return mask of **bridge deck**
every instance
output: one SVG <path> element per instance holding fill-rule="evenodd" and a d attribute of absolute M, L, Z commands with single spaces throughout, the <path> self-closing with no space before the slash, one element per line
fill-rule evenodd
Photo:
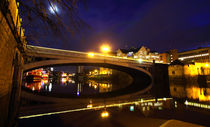
<path fill-rule="evenodd" d="M 61 59 L 70 59 L 75 58 L 82 59 L 86 58 L 85 59 L 100 60 L 116 62 L 120 62 L 132 64 L 135 64 L 136 66 L 147 67 L 151 66 L 153 64 L 150 62 L 143 62 L 145 61 L 140 62 L 136 59 L 129 58 L 125 58 L 114 56 L 106 55 L 99 53 L 94 53 L 94 56 L 89 56 L 89 53 L 85 52 L 83 52 L 67 50 L 58 49 L 50 48 L 36 46 L 28 45 L 27 48 L 26 52 L 27 56 L 38 57 L 52 58 Z"/>

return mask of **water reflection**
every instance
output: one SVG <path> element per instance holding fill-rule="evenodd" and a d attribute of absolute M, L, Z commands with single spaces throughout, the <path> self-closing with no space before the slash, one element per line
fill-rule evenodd
<path fill-rule="evenodd" d="M 195 101 L 210 102 L 210 70 L 209 63 L 191 63 L 193 64 L 179 65 L 170 65 L 169 68 L 169 74 L 170 88 L 170 92 L 172 97 L 181 98 L 187 98 Z"/>
<path fill-rule="evenodd" d="M 41 69 L 32 70 L 32 71 L 26 73 L 25 75 L 24 86 L 28 89 L 35 92 L 40 93 L 44 93 L 69 94 L 77 96 L 83 95 L 87 95 L 115 91 L 122 88 L 129 86 L 130 84 L 125 82 L 124 84 L 121 84 L 115 81 L 113 82 L 113 77 L 112 73 L 114 72 L 114 74 L 117 73 L 117 76 L 122 75 L 123 75 L 125 80 L 127 76 L 128 77 L 129 77 L 126 73 L 126 75 L 122 72 L 117 71 L 113 71 L 112 69 L 103 68 L 93 69 L 95 70 L 90 70 L 85 73 L 71 73 L 59 71 L 58 72 L 52 71 L 51 70 L 53 69 L 46 69 L 41 68 Z"/>
<path fill-rule="evenodd" d="M 32 91 L 36 91 L 35 90 L 39 92 L 43 89 L 47 91 L 51 91 L 52 87 L 52 83 L 49 83 L 49 86 L 48 83 L 48 79 L 41 79 L 41 81 L 27 82 L 25 82 L 25 87 L 32 90 Z"/>
<path fill-rule="evenodd" d="M 72 86 L 72 87 L 76 86 L 77 88 L 76 87 L 77 93 L 76 91 L 77 96 L 79 96 L 83 89 L 87 90 L 86 88 L 88 87 L 96 92 L 100 93 L 107 92 L 111 92 L 112 90 L 112 83 L 108 82 L 104 83 L 105 82 L 98 82 L 93 80 L 89 80 L 85 83 L 76 83 L 73 79 L 69 78 L 61 78 L 61 81 L 59 82 L 53 82 L 48 79 L 42 79 L 39 81 L 25 82 L 25 84 L 24 86 L 32 91 L 43 92 L 51 92 L 53 88 L 53 85 L 55 88 L 59 86 L 55 86 L 60 84 L 60 87 L 68 86 Z"/>
<path fill-rule="evenodd" d="M 193 85 L 185 86 L 176 85 L 172 85 L 170 86 L 171 96 L 179 98 L 187 98 L 196 100 L 201 101 L 210 101 L 210 88 L 201 88 L 199 87 L 194 85 L 193 87 Z"/>
<path fill-rule="evenodd" d="M 98 89 L 100 93 L 101 91 L 101 93 L 104 92 L 108 92 L 112 91 L 112 83 L 108 82 L 99 82 L 92 80 L 88 80 L 89 86 L 90 87 L 95 88 L 93 89 Z"/>

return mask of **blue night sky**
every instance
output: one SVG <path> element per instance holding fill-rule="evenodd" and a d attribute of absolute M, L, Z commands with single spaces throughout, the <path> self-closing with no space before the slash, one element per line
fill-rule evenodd
<path fill-rule="evenodd" d="M 45 36 L 40 35 L 38 40 L 42 46 L 82 51 L 98 51 L 100 46 L 104 42 L 108 42 L 113 47 L 112 49 L 131 47 L 132 46 L 137 47 L 144 45 L 152 50 L 155 50 L 161 52 L 176 48 L 180 51 L 183 50 L 195 48 L 202 46 L 210 46 L 210 0 L 87 0 L 87 9 L 85 9 L 83 5 L 79 5 L 78 9 L 79 15 L 83 20 L 85 22 L 90 25 L 89 29 L 85 28 L 81 30 L 81 33 L 73 36 L 63 30 L 63 37 L 57 37 L 49 32 Z M 67 25 L 71 25 L 66 20 L 65 16 L 67 16 L 63 10 L 60 10 L 59 13 L 63 18 Z M 31 30 L 26 28 L 26 35 Z M 35 44 L 31 42 L 27 42 L 30 44 Z M 41 29 L 37 30 L 41 32 Z"/>

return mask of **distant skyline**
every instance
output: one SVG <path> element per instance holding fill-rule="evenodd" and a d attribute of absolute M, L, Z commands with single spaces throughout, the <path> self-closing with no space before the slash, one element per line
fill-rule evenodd
<path fill-rule="evenodd" d="M 78 9 L 79 15 L 83 20 L 85 22 L 90 25 L 91 29 L 82 29 L 80 35 L 72 36 L 64 31 L 62 34 L 66 39 L 56 37 L 50 33 L 45 36 L 39 37 L 39 41 L 41 46 L 81 51 L 99 51 L 100 45 L 104 42 L 108 42 L 112 46 L 112 50 L 115 50 L 119 48 L 132 47 L 139 47 L 144 45 L 152 50 L 155 50 L 159 52 L 163 52 L 172 49 L 177 49 L 180 51 L 190 49 L 194 49 L 203 46 L 210 46 L 210 0 L 169 0 L 120 0 L 87 0 L 87 10 L 81 4 Z M 65 18 L 66 15 L 64 11 L 60 10 L 59 14 L 62 15 L 64 21 L 69 25 Z M 26 29 L 26 35 L 30 30 L 27 31 L 27 26 Z"/>

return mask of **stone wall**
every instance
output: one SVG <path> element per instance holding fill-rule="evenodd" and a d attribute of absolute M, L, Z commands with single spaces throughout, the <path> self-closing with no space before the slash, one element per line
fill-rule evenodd
<path fill-rule="evenodd" d="M 153 86 L 151 90 L 151 94 L 156 97 L 158 98 L 159 97 L 170 97 L 169 81 L 168 70 L 168 65 L 166 64 L 159 64 L 155 63 L 157 64 L 153 64 L 152 68 L 150 70 L 151 73 L 153 78 Z"/>
<path fill-rule="evenodd" d="M 16 123 L 13 121 L 17 118 L 16 117 L 19 101 L 20 86 L 21 82 L 22 75 L 21 66 L 23 63 L 23 59 L 20 51 L 18 47 L 18 45 L 20 45 L 24 35 L 23 34 L 23 30 L 22 32 L 20 31 L 21 25 L 20 19 L 18 15 L 18 11 L 16 1 L 14 0 L 10 0 L 7 8 L 2 8 L 6 6 L 2 5 L 1 4 L 0 17 L 0 126 L 3 127 L 8 126 L 12 126 Z M 18 41 L 17 37 L 21 37 Z M 5 11 L 8 9 L 9 7 L 9 11 Z M 17 30 L 17 32 L 14 31 Z"/>
<path fill-rule="evenodd" d="M 170 88 L 170 92 L 173 97 L 180 98 L 185 98 L 202 101 L 210 101 L 210 63 L 208 62 L 202 63 L 196 62 L 194 63 L 182 65 L 170 65 L 169 68 L 169 78 Z"/>

